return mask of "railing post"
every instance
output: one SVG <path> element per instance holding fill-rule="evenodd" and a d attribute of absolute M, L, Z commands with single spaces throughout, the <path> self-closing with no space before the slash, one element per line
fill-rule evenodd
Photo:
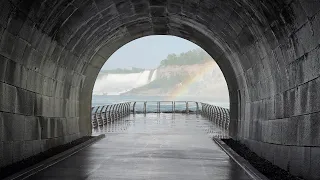
<path fill-rule="evenodd" d="M 100 108 L 100 107 L 99 105 L 95 111 L 94 116 L 93 126 L 96 127 L 98 126 L 97 115 L 97 113 Z"/>
<path fill-rule="evenodd" d="M 114 122 L 117 118 L 117 110 L 118 104 L 115 104 L 114 111 L 113 109 L 112 116 Z"/>
<path fill-rule="evenodd" d="M 208 104 L 208 115 L 211 120 L 212 120 L 212 105 Z"/>
<path fill-rule="evenodd" d="M 198 102 L 194 102 L 196 103 L 196 114 L 200 113 L 199 112 L 199 106 Z"/>
<path fill-rule="evenodd" d="M 190 102 L 186 101 L 186 112 L 188 115 L 189 111 L 189 103 Z"/>
<path fill-rule="evenodd" d="M 108 114 L 108 109 L 110 106 L 111 105 L 107 105 L 105 110 L 104 117 L 104 124 L 107 124 L 108 123 L 108 119 L 107 112 Z"/>
<path fill-rule="evenodd" d="M 117 121 L 120 117 L 120 112 L 121 104 L 122 103 L 118 104 L 116 111 L 117 115 Z"/>
<path fill-rule="evenodd" d="M 204 105 L 205 113 L 205 117 L 208 117 L 208 105 L 206 104 Z"/>
<path fill-rule="evenodd" d="M 175 110 L 175 104 L 176 102 L 174 100 L 173 105 L 173 113 L 177 112 Z"/>
<path fill-rule="evenodd" d="M 135 108 L 136 102 L 134 102 L 133 107 L 133 114 L 135 114 Z"/>
<path fill-rule="evenodd" d="M 157 106 L 156 107 L 156 112 L 159 113 L 159 102 L 156 102 Z"/>
<path fill-rule="evenodd" d="M 171 102 L 172 106 L 172 114 L 174 112 L 173 109 L 173 101 Z"/>
<path fill-rule="evenodd" d="M 128 102 L 127 105 L 127 113 L 126 111 L 127 115 L 130 115 L 131 111 L 130 113 L 131 109 L 130 111 L 131 103 L 132 102 Z"/>
<path fill-rule="evenodd" d="M 146 106 L 147 102 L 144 102 L 144 111 L 145 115 L 147 111 L 146 109 Z"/>
<path fill-rule="evenodd" d="M 205 104 L 203 103 L 201 103 L 202 113 L 203 116 L 205 116 Z"/>
<path fill-rule="evenodd" d="M 118 111 L 118 119 L 121 119 L 122 115 L 122 111 L 123 103 L 120 103 L 118 109 L 117 113 Z"/>
<path fill-rule="evenodd" d="M 105 106 L 102 106 L 102 107 L 97 115 L 98 120 L 98 124 L 99 126 L 103 126 L 102 112 Z"/>
<path fill-rule="evenodd" d="M 215 105 L 213 108 L 214 108 L 214 124 L 217 125 L 218 121 L 217 113 L 217 109 Z"/>
<path fill-rule="evenodd" d="M 111 121 L 114 121 L 115 119 L 115 109 L 117 105 L 116 103 L 115 106 L 114 104 L 112 109 L 111 116 Z"/>
<path fill-rule="evenodd" d="M 121 106 L 120 112 L 120 116 L 121 118 L 124 117 L 124 112 L 125 108 L 124 110 L 125 106 L 125 103 L 122 103 Z"/>

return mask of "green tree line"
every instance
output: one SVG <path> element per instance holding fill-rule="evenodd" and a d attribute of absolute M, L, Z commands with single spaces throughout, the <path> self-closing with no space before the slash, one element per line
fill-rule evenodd
<path fill-rule="evenodd" d="M 200 49 L 194 49 L 196 50 L 191 50 L 187 52 L 179 54 L 180 55 L 174 54 L 169 54 L 166 59 L 165 59 L 160 62 L 160 66 L 163 67 L 173 65 L 187 65 L 198 64 L 203 63 L 211 59 L 210 55 L 208 54 L 204 51 Z"/>

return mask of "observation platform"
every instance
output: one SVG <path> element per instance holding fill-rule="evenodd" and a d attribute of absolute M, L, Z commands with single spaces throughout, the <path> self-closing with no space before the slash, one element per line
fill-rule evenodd
<path fill-rule="evenodd" d="M 40 179 L 67 179 L 65 180 L 81 179 L 140 180 L 146 179 L 163 180 L 226 180 L 241 180 L 250 179 L 243 169 L 215 144 L 211 137 L 222 137 L 227 135 L 204 116 L 197 114 L 167 113 L 149 113 L 145 114 L 131 114 L 116 121 L 108 123 L 101 127 L 95 128 L 93 135 L 106 134 L 105 138 L 86 148 L 66 159 L 28 178 L 33 180 Z"/>

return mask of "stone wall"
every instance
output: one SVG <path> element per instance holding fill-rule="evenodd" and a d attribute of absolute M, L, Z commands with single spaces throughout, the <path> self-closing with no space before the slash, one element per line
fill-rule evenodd
<path fill-rule="evenodd" d="M 48 1 L 2 0 L 0 4 L 0 122 L 0 159 L 5 158 L 0 166 L 4 166 L 52 147 L 91 133 L 90 112 L 92 90 L 97 74 L 108 57 L 121 46 L 134 39 L 149 35 L 164 34 L 179 36 L 196 43 L 208 52 L 217 62 L 225 76 L 229 89 L 231 117 L 231 135 L 245 143 L 253 150 L 265 158 L 296 175 L 303 176 L 309 179 L 320 179 L 320 159 L 319 150 L 320 126 L 318 113 L 320 109 L 320 72 L 319 48 L 320 34 L 320 2 L 309 0 L 286 0 L 282 1 L 270 0 L 166 0 L 162 1 L 150 0 L 53 0 Z"/>

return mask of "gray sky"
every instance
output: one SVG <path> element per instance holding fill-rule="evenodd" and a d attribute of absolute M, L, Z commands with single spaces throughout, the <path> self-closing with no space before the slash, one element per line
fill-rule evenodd
<path fill-rule="evenodd" d="M 172 53 L 179 54 L 183 52 L 186 52 L 190 50 L 196 49 L 200 47 L 193 43 L 187 40 L 177 37 L 173 36 L 161 35 L 157 35 L 155 36 L 147 36 L 133 41 L 128 43 L 116 51 L 108 60 L 104 65 L 102 69 L 128 68 L 131 67 L 144 68 L 148 69 L 155 68 L 160 64 L 160 61 L 166 58 L 168 54 Z"/>

